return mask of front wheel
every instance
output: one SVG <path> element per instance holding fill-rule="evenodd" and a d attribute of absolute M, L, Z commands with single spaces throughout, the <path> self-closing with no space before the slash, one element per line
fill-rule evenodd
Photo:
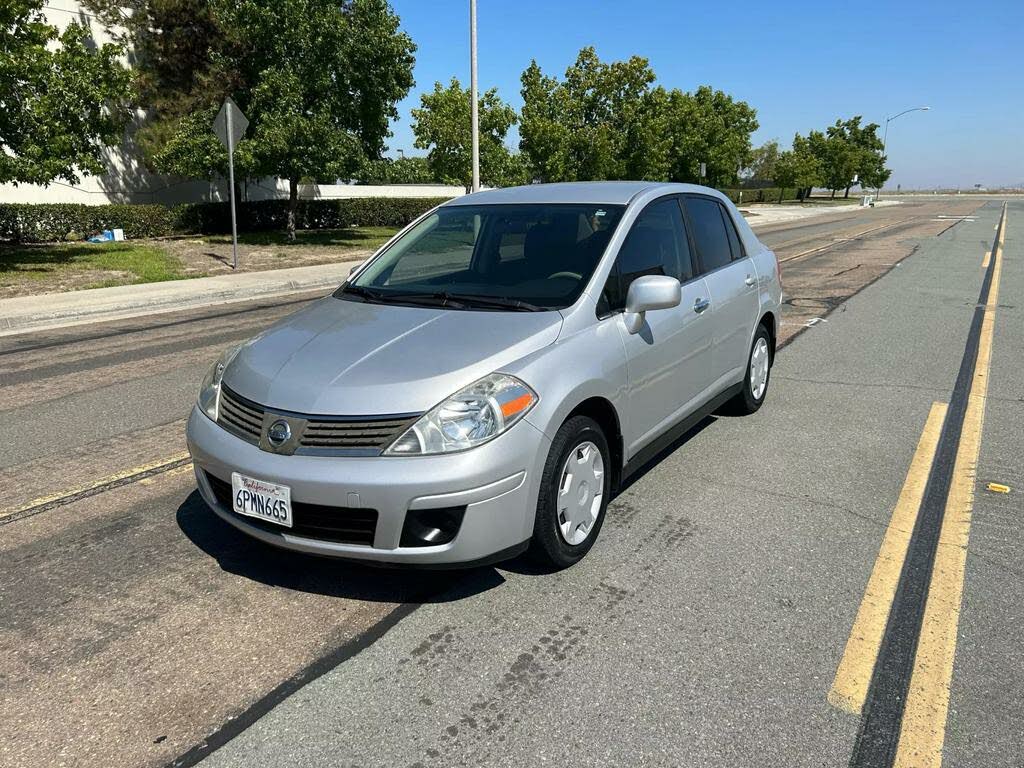
<path fill-rule="evenodd" d="M 772 362 L 770 337 L 767 330 L 763 325 L 759 325 L 752 344 L 742 390 L 730 401 L 728 410 L 737 415 L 748 415 L 757 411 L 763 403 L 767 393 Z"/>
<path fill-rule="evenodd" d="M 610 453 L 605 435 L 597 423 L 586 416 L 576 416 L 566 421 L 556 434 L 551 446 L 542 476 L 533 536 L 530 547 L 530 555 L 543 565 L 559 569 L 568 567 L 579 561 L 592 547 L 603 523 L 611 490 L 610 483 L 611 474 Z"/>

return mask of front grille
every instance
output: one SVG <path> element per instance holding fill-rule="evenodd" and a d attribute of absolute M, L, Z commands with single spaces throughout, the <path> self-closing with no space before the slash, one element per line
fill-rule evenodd
<path fill-rule="evenodd" d="M 300 447 L 316 449 L 357 449 L 379 452 L 385 449 L 417 420 L 417 416 L 399 416 L 390 418 L 332 420 L 309 418 L 300 440 Z"/>
<path fill-rule="evenodd" d="M 241 438 L 258 445 L 261 436 L 264 411 L 262 407 L 238 395 L 222 384 L 218 414 L 218 423 Z"/>
<path fill-rule="evenodd" d="M 280 412 L 284 415 L 302 420 L 296 453 L 304 454 L 353 455 L 378 455 L 418 420 L 419 414 L 360 417 L 309 415 Z M 218 423 L 237 436 L 256 445 L 260 444 L 264 415 L 278 413 L 243 397 L 222 383 Z"/>
<path fill-rule="evenodd" d="M 372 546 L 379 512 L 375 509 L 326 506 L 292 501 L 293 526 L 288 528 L 247 516 L 239 515 L 233 511 L 231 484 L 205 472 L 206 478 L 219 504 L 228 512 L 244 523 L 277 534 L 288 533 L 303 537 L 331 542 Z"/>

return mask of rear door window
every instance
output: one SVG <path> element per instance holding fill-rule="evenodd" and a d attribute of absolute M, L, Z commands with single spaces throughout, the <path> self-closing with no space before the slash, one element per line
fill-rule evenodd
<path fill-rule="evenodd" d="M 732 252 L 721 206 L 716 200 L 704 197 L 685 197 L 684 202 L 698 256 L 704 272 L 709 272 L 726 265 L 732 260 Z"/>

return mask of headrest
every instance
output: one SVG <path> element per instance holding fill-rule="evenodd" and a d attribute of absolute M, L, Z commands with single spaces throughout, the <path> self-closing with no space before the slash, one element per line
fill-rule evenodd
<path fill-rule="evenodd" d="M 524 241 L 524 255 L 527 260 L 538 259 L 549 259 L 564 255 L 575 246 L 578 227 L 577 214 L 563 214 L 554 217 L 550 222 L 536 225 L 529 230 Z"/>

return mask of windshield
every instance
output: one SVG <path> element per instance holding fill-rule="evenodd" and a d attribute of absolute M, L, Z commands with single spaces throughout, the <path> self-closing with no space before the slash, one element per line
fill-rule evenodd
<path fill-rule="evenodd" d="M 624 206 L 585 204 L 527 204 L 519 205 L 443 206 L 412 228 L 334 295 L 345 299 L 383 303 L 423 304 L 461 309 L 524 310 L 557 309 L 568 307 L 577 300 L 597 265 L 623 213 Z"/>

